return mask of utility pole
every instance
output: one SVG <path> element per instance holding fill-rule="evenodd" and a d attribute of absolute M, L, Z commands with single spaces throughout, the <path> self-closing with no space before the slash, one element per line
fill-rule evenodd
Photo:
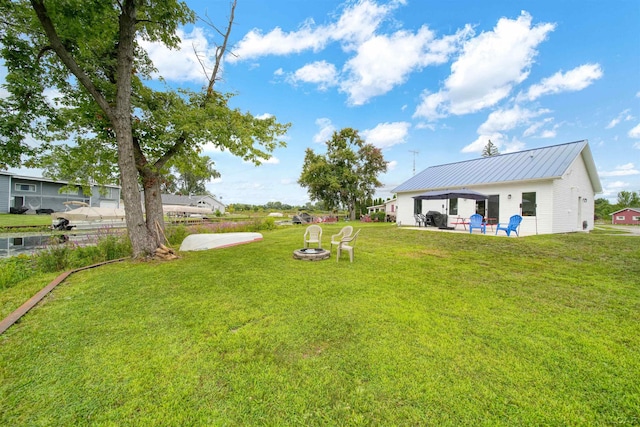
<path fill-rule="evenodd" d="M 413 175 L 415 175 L 415 163 L 416 155 L 420 154 L 419 153 L 419 151 L 411 150 L 408 151 L 413 154 Z"/>

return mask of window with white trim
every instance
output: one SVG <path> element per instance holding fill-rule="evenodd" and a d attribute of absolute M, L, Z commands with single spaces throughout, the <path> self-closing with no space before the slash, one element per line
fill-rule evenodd
<path fill-rule="evenodd" d="M 29 184 L 15 183 L 15 187 L 14 187 L 16 191 L 35 192 L 36 192 L 36 185 L 34 184 Z"/>
<path fill-rule="evenodd" d="M 616 216 L 616 220 L 625 220 L 625 216 Z"/>
<path fill-rule="evenodd" d="M 632 220 L 635 221 L 640 221 L 640 216 L 632 216 Z"/>

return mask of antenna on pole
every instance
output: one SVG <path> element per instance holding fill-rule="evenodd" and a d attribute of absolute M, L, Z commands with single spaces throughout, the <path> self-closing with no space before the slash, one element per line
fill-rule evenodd
<path fill-rule="evenodd" d="M 416 155 L 420 154 L 419 153 L 419 151 L 413 150 L 409 150 L 409 152 L 413 154 L 413 175 L 415 175 L 415 163 Z"/>

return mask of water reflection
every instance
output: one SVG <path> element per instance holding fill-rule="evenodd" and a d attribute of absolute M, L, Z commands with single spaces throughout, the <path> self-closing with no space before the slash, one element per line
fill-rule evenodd
<path fill-rule="evenodd" d="M 0 237 L 0 258 L 15 256 L 22 254 L 29 255 L 57 244 L 70 242 L 82 246 L 89 244 L 94 241 L 96 236 L 87 234 L 81 235 L 59 235 L 45 234 L 43 235 L 26 235 L 18 236 Z"/>

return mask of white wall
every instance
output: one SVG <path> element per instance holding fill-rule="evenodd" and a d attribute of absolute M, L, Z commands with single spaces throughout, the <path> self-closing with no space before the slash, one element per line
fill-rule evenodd
<path fill-rule="evenodd" d="M 584 163 L 580 155 L 569 168 L 562 178 L 554 182 L 554 212 L 553 233 L 583 231 L 583 221 L 587 221 L 587 230 L 592 230 L 594 226 L 594 210 L 595 194 Z"/>

